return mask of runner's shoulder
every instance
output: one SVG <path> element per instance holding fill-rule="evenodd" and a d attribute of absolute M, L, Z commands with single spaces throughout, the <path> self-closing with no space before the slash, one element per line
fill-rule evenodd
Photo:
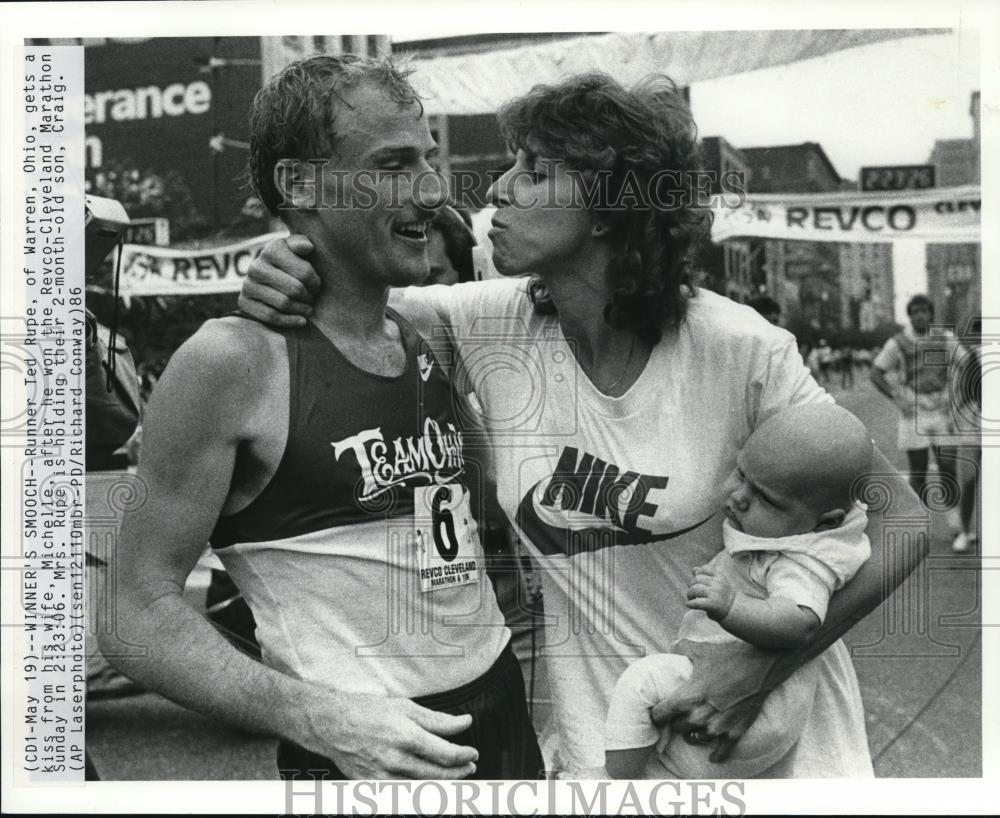
<path fill-rule="evenodd" d="M 194 385 L 200 385 L 220 398 L 227 395 L 242 396 L 260 394 L 261 380 L 273 371 L 273 367 L 283 359 L 277 356 L 284 354 L 285 344 L 284 336 L 255 321 L 234 315 L 207 321 L 172 355 L 168 372 L 172 369 Z"/>

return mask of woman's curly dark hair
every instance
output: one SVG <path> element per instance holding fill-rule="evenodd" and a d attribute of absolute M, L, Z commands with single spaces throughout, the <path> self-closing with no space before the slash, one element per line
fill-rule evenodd
<path fill-rule="evenodd" d="M 685 319 L 687 301 L 695 293 L 689 282 L 690 255 L 709 224 L 707 212 L 695 208 L 693 172 L 700 167 L 696 128 L 687 104 L 671 79 L 665 76 L 650 76 L 630 90 L 606 74 L 591 73 L 573 76 L 556 85 L 537 85 L 526 95 L 503 106 L 499 113 L 500 130 L 512 151 L 520 150 L 564 163 L 584 179 L 600 181 L 592 190 L 598 195 L 588 203 L 603 214 L 617 241 L 617 250 L 608 268 L 613 300 L 605 309 L 605 321 L 614 328 L 632 330 L 652 345 L 658 343 L 665 329 L 677 328 Z M 528 289 L 537 312 L 556 311 L 543 281 L 535 276 Z"/>

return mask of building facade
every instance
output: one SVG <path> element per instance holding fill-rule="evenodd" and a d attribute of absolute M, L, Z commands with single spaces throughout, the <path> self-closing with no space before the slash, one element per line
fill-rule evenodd
<path fill-rule="evenodd" d="M 829 335 L 839 327 L 842 315 L 842 289 L 840 279 L 840 257 L 838 245 L 824 242 L 767 240 L 761 253 L 756 256 L 753 278 L 763 284 L 764 289 L 781 307 L 785 323 L 799 327 L 806 326 L 819 335 Z M 796 145 L 742 148 L 741 153 L 747 161 L 751 174 L 750 192 L 755 193 L 814 193 L 840 190 L 840 176 L 819 144 L 808 142 Z"/>
<path fill-rule="evenodd" d="M 752 238 L 735 238 L 716 244 L 706 241 L 697 259 L 702 285 L 743 304 L 759 293 L 764 282 L 760 265 L 754 263 L 764 250 L 764 241 Z M 701 140 L 702 166 L 710 175 L 709 189 L 712 195 L 723 193 L 723 178 L 727 194 L 738 188 L 743 191 L 750 191 L 752 171 L 745 156 L 722 137 L 710 136 Z"/>
<path fill-rule="evenodd" d="M 894 297 L 892 254 L 892 245 L 888 243 L 845 243 L 838 244 L 841 294 L 841 326 L 869 333 L 893 321 Z"/>
<path fill-rule="evenodd" d="M 982 314 L 982 265 L 981 243 L 961 244 L 928 244 L 926 250 L 928 294 L 935 306 L 935 321 L 954 327 L 959 334 L 966 331 L 970 322 Z M 935 166 L 938 186 L 946 187 L 981 183 L 980 93 L 976 91 L 971 96 L 969 113 L 972 121 L 972 139 L 937 140 L 927 161 Z"/>

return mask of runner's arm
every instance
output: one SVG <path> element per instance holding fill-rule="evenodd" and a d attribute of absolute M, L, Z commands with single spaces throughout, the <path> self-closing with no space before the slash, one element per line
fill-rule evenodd
<path fill-rule="evenodd" d="M 895 339 L 889 339 L 873 361 L 870 377 L 872 384 L 884 395 L 894 402 L 897 402 L 897 391 L 887 377 L 887 373 L 896 369 L 901 363 Z"/>
<path fill-rule="evenodd" d="M 894 402 L 896 398 L 895 391 L 892 386 L 887 380 L 885 372 L 876 366 L 872 366 L 870 377 L 872 383 L 876 388 L 880 392 Z"/>
<path fill-rule="evenodd" d="M 158 386 L 149 411 L 139 476 L 148 494 L 144 503 L 124 519 L 119 548 L 107 570 L 118 581 L 113 591 L 118 613 L 115 633 L 101 636 L 101 647 L 121 673 L 187 707 L 253 731 L 281 736 L 335 760 L 349 776 L 455 778 L 471 773 L 476 752 L 439 738 L 468 727 L 468 719 L 430 712 L 406 700 L 343 694 L 280 674 L 236 650 L 181 597 L 185 580 L 204 548 L 228 494 L 238 446 L 246 439 L 249 413 L 254 405 L 253 357 L 215 322 L 178 350 Z"/>

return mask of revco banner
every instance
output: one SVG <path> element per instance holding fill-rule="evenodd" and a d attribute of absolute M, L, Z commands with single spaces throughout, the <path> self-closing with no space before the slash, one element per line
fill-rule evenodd
<path fill-rule="evenodd" d="M 121 265 L 120 290 L 122 294 L 138 296 L 155 295 L 192 295 L 222 293 L 239 291 L 248 268 L 257 251 L 272 239 L 288 235 L 283 232 L 276 232 L 224 246 L 195 249 L 176 249 L 124 244 Z"/>
<path fill-rule="evenodd" d="M 955 188 L 871 194 L 850 192 L 801 195 L 750 194 L 741 205 L 722 197 L 715 198 L 712 240 L 717 242 L 736 237 L 757 237 L 790 240 L 852 242 L 883 242 L 909 238 L 938 243 L 967 243 L 980 241 L 981 195 L 979 185 Z M 121 293 L 132 295 L 192 295 L 239 291 L 250 263 L 259 248 L 282 233 L 274 233 L 215 248 L 175 249 L 125 244 L 122 257 Z"/>
<path fill-rule="evenodd" d="M 711 234 L 714 243 L 737 237 L 756 237 L 789 240 L 877 243 L 903 239 L 913 239 L 938 243 L 967 243 L 981 241 L 981 192 L 978 186 L 877 193 L 837 192 L 799 195 L 765 194 L 748 194 L 743 204 L 737 204 L 733 195 L 716 197 L 713 204 L 714 218 Z"/>

